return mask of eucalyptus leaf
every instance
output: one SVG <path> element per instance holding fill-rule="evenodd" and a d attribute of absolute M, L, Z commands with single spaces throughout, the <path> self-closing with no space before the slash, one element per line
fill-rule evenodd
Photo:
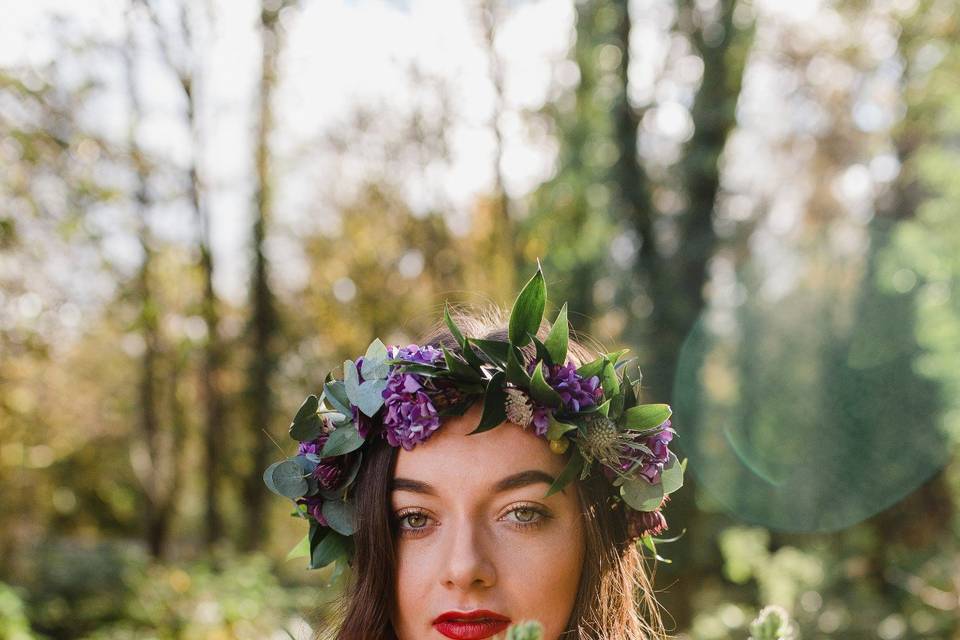
<path fill-rule="evenodd" d="M 306 398 L 297 412 L 293 420 L 294 423 L 305 421 L 312 416 L 316 415 L 319 408 L 319 398 L 315 395 L 311 395 Z"/>
<path fill-rule="evenodd" d="M 369 417 L 373 417 L 385 403 L 382 394 L 387 386 L 387 379 L 375 379 L 373 380 L 367 380 L 362 384 L 359 387 L 355 403 L 360 411 Z"/>
<path fill-rule="evenodd" d="M 652 511 L 657 509 L 661 503 L 664 495 L 663 487 L 661 483 L 651 484 L 644 479 L 640 478 L 631 478 L 623 483 L 620 488 L 620 493 L 625 502 L 633 509 L 641 511 Z"/>
<path fill-rule="evenodd" d="M 347 396 L 351 404 L 359 406 L 358 399 L 360 391 L 360 386 L 359 373 L 357 369 L 356 364 L 353 360 L 345 360 L 343 364 L 344 372 L 344 383 Z"/>
<path fill-rule="evenodd" d="M 274 469 L 282 462 L 274 462 L 263 472 L 263 480 L 269 490 L 278 495 L 285 497 L 276 487 L 273 481 L 273 476 L 272 476 Z"/>
<path fill-rule="evenodd" d="M 523 288 L 515 301 L 511 310 L 508 327 L 508 334 L 510 343 L 516 346 L 523 346 L 529 342 L 530 336 L 536 334 L 542 320 L 546 299 L 546 289 L 544 279 L 538 263 L 538 267 L 536 272 Z"/>
<path fill-rule="evenodd" d="M 669 494 L 681 488 L 683 485 L 684 465 L 681 465 L 675 453 L 670 451 L 668 461 L 664 465 L 663 471 L 661 473 L 661 481 L 664 493 Z"/>
<path fill-rule="evenodd" d="M 620 424 L 623 428 L 641 431 L 657 427 L 671 417 L 672 411 L 669 405 L 665 404 L 642 404 L 630 408 L 624 411 L 621 417 Z"/>
<path fill-rule="evenodd" d="M 341 455 L 354 451 L 362 446 L 364 441 L 360 436 L 355 424 L 349 423 L 334 430 L 330 435 L 320 454 L 323 458 Z"/>
<path fill-rule="evenodd" d="M 272 467 L 271 478 L 273 486 L 280 495 L 293 499 L 299 498 L 305 495 L 309 487 L 301 464 L 296 460 L 292 458 L 278 463 Z"/>
<path fill-rule="evenodd" d="M 330 527 L 342 535 L 349 536 L 355 534 L 355 509 L 353 504 L 349 501 L 337 500 L 332 500 L 323 502 L 321 509 L 322 514 L 327 521 Z"/>
<path fill-rule="evenodd" d="M 387 348 L 378 337 L 368 347 L 363 359 L 361 372 L 365 380 L 369 380 L 382 379 L 386 378 L 389 372 L 389 365 L 385 362 L 388 356 Z"/>
<path fill-rule="evenodd" d="M 295 420 L 290 426 L 289 431 L 290 436 L 294 439 L 301 442 L 307 442 L 316 439 L 323 432 L 323 422 L 319 415 L 315 414 L 299 421 Z"/>
<path fill-rule="evenodd" d="M 336 380 L 325 382 L 324 389 L 324 399 L 337 411 L 346 416 L 352 416 L 349 399 L 346 390 L 344 381 Z"/>
<path fill-rule="evenodd" d="M 569 338 L 569 328 L 567 314 L 567 304 L 564 303 L 544 343 L 545 346 L 550 355 L 553 362 L 559 364 L 565 364 Z"/>
<path fill-rule="evenodd" d="M 542 361 L 537 363 L 536 367 L 531 378 L 530 389 L 530 393 L 534 400 L 539 403 L 548 407 L 559 408 L 562 404 L 562 398 L 545 380 L 542 368 L 544 363 Z"/>
<path fill-rule="evenodd" d="M 507 420 L 505 405 L 507 397 L 503 387 L 505 375 L 503 371 L 498 371 L 489 380 L 484 394 L 482 415 L 478 427 L 467 435 L 471 435 L 484 432 L 501 424 Z"/>

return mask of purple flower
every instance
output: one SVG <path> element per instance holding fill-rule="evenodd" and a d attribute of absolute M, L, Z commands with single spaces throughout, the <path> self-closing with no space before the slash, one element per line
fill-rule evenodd
<path fill-rule="evenodd" d="M 309 496 L 298 499 L 296 503 L 306 505 L 308 513 L 317 521 L 320 526 L 328 527 L 328 523 L 322 513 L 323 499 L 319 496 Z"/>
<path fill-rule="evenodd" d="M 401 365 L 393 365 L 387 379 L 387 386 L 382 395 L 385 401 L 386 412 L 383 419 L 387 440 L 391 446 L 400 446 L 410 451 L 416 444 L 429 438 L 440 427 L 440 417 L 422 384 L 422 379 L 418 374 L 400 372 Z M 388 357 L 426 364 L 434 364 L 444 356 L 441 351 L 429 346 L 422 347 L 412 344 L 402 348 L 392 347 L 388 349 Z"/>
<path fill-rule="evenodd" d="M 578 412 L 583 408 L 595 405 L 602 397 L 603 391 L 600 385 L 599 375 L 585 379 L 576 372 L 576 367 L 571 361 L 565 365 L 543 366 L 544 376 L 547 383 L 561 396 L 564 407 L 572 412 Z M 532 375 L 537 363 L 531 361 L 527 366 L 528 373 Z"/>
<path fill-rule="evenodd" d="M 626 472 L 633 468 L 638 476 L 642 477 L 652 484 L 658 483 L 665 464 L 669 459 L 669 443 L 673 438 L 673 433 L 669 428 L 672 422 L 668 419 L 660 425 L 660 430 L 653 434 L 642 438 L 635 438 L 634 442 L 642 444 L 650 450 L 652 455 L 643 452 L 639 454 L 628 446 L 620 447 L 620 462 L 618 466 L 619 471 Z M 603 472 L 608 479 L 612 481 L 616 476 L 615 470 L 604 467 Z"/>

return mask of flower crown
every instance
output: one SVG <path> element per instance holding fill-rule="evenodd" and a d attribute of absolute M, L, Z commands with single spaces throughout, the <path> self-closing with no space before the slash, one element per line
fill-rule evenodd
<path fill-rule="evenodd" d="M 342 381 L 328 373 L 320 395 L 309 395 L 295 415 L 288 432 L 300 444 L 296 455 L 268 466 L 263 476 L 268 489 L 295 502 L 294 516 L 309 520 L 309 532 L 287 557 L 309 556 L 311 570 L 351 557 L 355 529 L 353 484 L 363 460 L 365 445 L 379 434 L 392 446 L 409 450 L 435 433 L 444 416 L 461 415 L 475 402 L 482 401 L 481 420 L 471 436 L 510 421 L 545 438 L 554 453 L 563 455 L 572 447 L 571 457 L 544 497 L 557 493 L 576 478 L 586 479 L 596 465 L 615 488 L 612 508 L 625 504 L 629 535 L 656 553 L 653 537 L 668 528 L 660 510 L 670 494 L 682 486 L 685 466 L 667 446 L 675 433 L 670 424 L 671 408 L 665 404 L 637 404 L 641 375 L 638 368 L 634 379 L 627 370 L 631 361 L 620 361 L 627 349 L 610 353 L 577 367 L 567 359 L 569 332 L 565 303 L 544 341 L 536 337 L 546 305 L 546 288 L 540 267 L 523 288 L 510 311 L 507 341 L 464 337 L 445 307 L 444 322 L 461 349 L 458 353 L 428 345 L 386 346 L 377 338 L 362 357 L 344 362 Z M 534 344 L 537 357 L 524 367 L 521 346 Z"/>

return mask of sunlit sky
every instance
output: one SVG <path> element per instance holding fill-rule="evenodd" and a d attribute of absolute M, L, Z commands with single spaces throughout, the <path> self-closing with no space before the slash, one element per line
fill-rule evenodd
<path fill-rule="evenodd" d="M 472 201 L 492 187 L 495 140 L 491 126 L 495 99 L 482 32 L 473 2 L 445 0 L 305 0 L 282 17 L 286 38 L 275 105 L 277 127 L 272 142 L 277 155 L 277 232 L 268 249 L 285 282 L 295 289 L 307 275 L 292 236 L 322 223 L 340 187 L 351 184 L 365 169 L 362 159 L 379 162 L 377 140 L 366 140 L 360 162 L 348 162 L 324 149 L 323 134 L 340 129 L 360 104 L 382 115 L 382 127 L 415 109 L 440 117 L 431 93 L 411 84 L 407 70 L 413 62 L 428 76 L 438 78 L 449 94 L 451 119 L 447 132 L 452 157 L 449 165 L 423 168 L 409 163 L 398 168 L 397 180 L 415 211 L 443 207 L 454 233 L 467 230 Z M 259 69 L 258 3 L 251 0 L 210 0 L 213 30 L 198 32 L 201 168 L 209 189 L 207 202 L 213 217 L 218 288 L 227 298 L 242 301 L 247 275 L 254 98 Z M 505 106 L 499 122 L 505 136 L 501 169 L 509 195 L 520 199 L 550 175 L 556 146 L 546 133 L 523 114 L 537 109 L 555 89 L 576 84 L 576 67 L 566 60 L 573 37 L 574 12 L 571 0 L 533 0 L 507 3 L 495 48 L 504 65 Z M 760 21 L 755 55 L 761 58 L 747 72 L 739 112 L 741 126 L 730 147 L 743 150 L 742 160 L 726 178 L 729 187 L 749 192 L 778 212 L 782 232 L 788 231 L 803 207 L 803 186 L 778 184 L 775 143 L 786 134 L 811 124 L 812 110 L 786 104 L 789 87 L 774 65 L 762 63 L 765 48 L 775 47 L 785 29 L 813 50 L 822 42 L 851 37 L 819 2 L 754 2 Z M 673 3 L 635 0 L 630 93 L 635 103 L 656 103 L 644 121 L 646 153 L 669 159 L 692 132 L 688 109 L 702 66 L 694 56 L 673 51 L 673 68 L 668 79 L 654 82 L 675 43 L 668 38 Z M 57 43 L 90 36 L 124 46 L 127 26 L 124 0 L 4 2 L 0 24 L 0 65 L 23 65 L 40 69 L 61 51 Z M 145 113 L 137 138 L 146 148 L 183 166 L 192 149 L 177 85 L 160 60 L 153 33 L 143 20 L 135 38 L 146 53 L 138 70 Z M 76 77 L 94 72 L 107 86 L 84 115 L 91 126 L 122 143 L 128 111 L 119 56 L 102 55 L 95 70 L 86 58 L 73 63 Z M 140 255 L 130 231 L 117 224 L 119 212 L 106 210 L 90 216 L 106 235 L 104 251 L 116 264 L 134 267 Z M 178 202 L 155 210 L 154 227 L 161 236 L 189 240 L 195 232 L 188 209 Z M 840 193 L 870 194 L 872 182 L 890 180 L 890 162 L 858 165 L 839 184 Z M 870 98 L 860 116 L 867 131 L 873 122 L 894 107 Z M 878 60 L 889 54 L 882 28 L 875 28 Z M 52 15 L 68 16 L 58 36 L 50 29 Z M 762 192 L 760 171 L 777 193 Z M 796 167 L 779 167 L 785 177 L 795 175 Z M 738 202 L 744 212 L 757 204 Z M 196 25 L 206 24 L 201 10 Z M 72 61 L 60 61 L 68 72 Z"/>

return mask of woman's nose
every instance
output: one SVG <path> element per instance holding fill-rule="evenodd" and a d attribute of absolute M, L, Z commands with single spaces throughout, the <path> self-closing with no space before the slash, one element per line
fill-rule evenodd
<path fill-rule="evenodd" d="M 447 525 L 447 538 L 443 547 L 444 551 L 441 560 L 441 581 L 445 587 L 454 587 L 463 591 L 492 587 L 496 582 L 496 571 L 494 559 L 491 555 L 489 542 L 482 528 L 471 522 L 464 521 L 453 525 Z"/>

